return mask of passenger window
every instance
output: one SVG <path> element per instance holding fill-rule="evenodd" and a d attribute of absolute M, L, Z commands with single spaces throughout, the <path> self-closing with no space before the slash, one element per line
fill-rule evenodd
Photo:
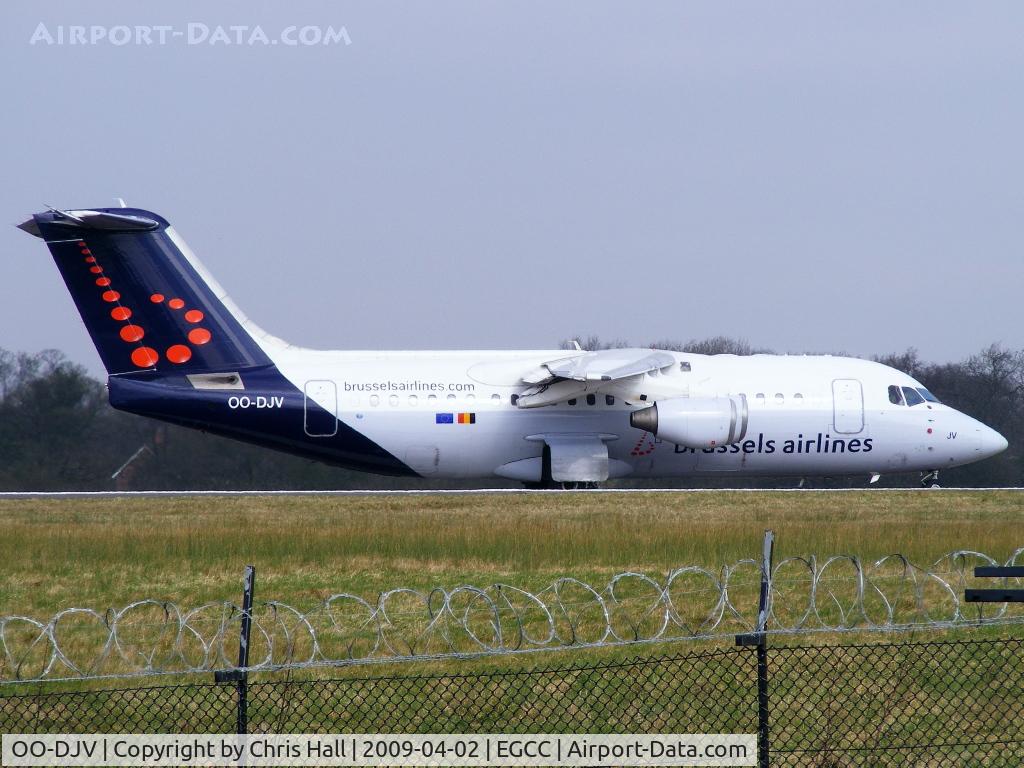
<path fill-rule="evenodd" d="M 901 387 L 906 400 L 906 404 L 909 406 L 913 406 L 925 402 L 924 398 L 914 389 L 910 387 Z"/>
<path fill-rule="evenodd" d="M 794 400 L 796 405 L 802 405 L 803 401 L 803 395 L 800 393 L 795 393 L 793 397 Z"/>
<path fill-rule="evenodd" d="M 495 393 L 491 395 L 491 400 L 496 403 L 500 401 L 501 398 L 499 394 Z"/>
<path fill-rule="evenodd" d="M 466 401 L 471 401 L 475 400 L 475 394 L 470 393 L 465 396 Z"/>
<path fill-rule="evenodd" d="M 380 401 L 379 395 L 373 393 L 369 399 L 370 405 L 374 407 L 378 406 Z"/>
<path fill-rule="evenodd" d="M 756 394 L 755 398 L 757 402 L 757 405 L 762 406 L 765 404 L 765 393 L 760 392 Z"/>
<path fill-rule="evenodd" d="M 596 404 L 596 395 L 594 394 L 588 394 L 586 398 L 587 402 L 587 404 L 592 406 Z"/>
<path fill-rule="evenodd" d="M 389 395 L 389 405 L 393 407 L 398 406 L 399 402 L 399 396 L 395 394 Z"/>
<path fill-rule="evenodd" d="M 568 405 L 573 406 L 577 405 L 577 401 L 575 398 L 568 400 Z"/>
<path fill-rule="evenodd" d="M 429 394 L 427 398 L 428 402 L 434 403 L 437 399 L 437 396 L 434 394 Z"/>
<path fill-rule="evenodd" d="M 890 403 L 897 405 L 904 405 L 902 394 L 899 386 L 893 385 L 888 386 L 888 395 Z"/>
<path fill-rule="evenodd" d="M 680 362 L 679 367 L 681 372 L 691 372 L 691 364 L 688 362 Z"/>
<path fill-rule="evenodd" d="M 519 399 L 519 395 L 517 394 L 512 394 L 510 400 L 512 405 L 515 406 L 517 405 Z"/>
<path fill-rule="evenodd" d="M 454 394 L 448 394 L 446 399 L 450 401 L 452 401 L 456 399 L 456 395 Z"/>
<path fill-rule="evenodd" d="M 777 393 L 775 394 L 775 398 L 776 404 L 780 405 L 784 404 L 784 395 L 781 393 Z"/>
<path fill-rule="evenodd" d="M 612 406 L 615 404 L 615 400 L 614 396 L 610 395 L 605 395 L 605 402 L 607 406 Z"/>
<path fill-rule="evenodd" d="M 408 404 L 411 406 L 416 406 L 418 402 L 418 397 L 414 394 L 410 394 L 408 397 Z"/>
<path fill-rule="evenodd" d="M 940 402 L 930 391 L 920 386 L 917 390 L 922 396 L 926 401 L 936 403 Z"/>

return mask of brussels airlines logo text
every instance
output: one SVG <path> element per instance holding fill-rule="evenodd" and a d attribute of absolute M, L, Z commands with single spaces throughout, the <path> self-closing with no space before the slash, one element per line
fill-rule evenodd
<path fill-rule="evenodd" d="M 351 39 L 345 27 L 310 25 L 299 26 L 291 25 L 278 30 L 265 31 L 261 25 L 210 25 L 200 22 L 191 22 L 184 25 L 48 25 L 41 21 L 30 36 L 29 45 L 66 46 L 165 46 L 174 44 L 190 46 L 233 47 L 271 46 L 300 47 L 351 45 Z"/>
<path fill-rule="evenodd" d="M 448 383 L 432 381 L 412 380 L 399 381 L 389 380 L 366 382 L 341 382 L 344 392 L 384 392 L 388 391 L 399 392 L 440 392 L 444 391 L 453 392 L 473 392 L 476 384 L 463 382 L 452 382 Z"/>
<path fill-rule="evenodd" d="M 785 454 L 818 454 L 867 453 L 873 451 L 873 438 L 836 438 L 827 433 L 819 433 L 814 437 L 806 437 L 799 433 L 796 438 L 783 440 L 766 439 L 764 433 L 759 433 L 756 439 L 752 438 L 729 445 L 724 445 L 711 448 L 699 449 L 702 453 L 709 454 L 715 453 L 748 454 L 773 454 L 777 452 Z M 675 453 L 696 453 L 698 449 L 675 445 Z"/>

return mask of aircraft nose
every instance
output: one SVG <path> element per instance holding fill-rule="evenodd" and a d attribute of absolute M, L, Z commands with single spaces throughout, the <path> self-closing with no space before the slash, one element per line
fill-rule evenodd
<path fill-rule="evenodd" d="M 1007 439 L 995 430 L 984 425 L 979 431 L 980 447 L 981 453 L 987 458 L 995 455 L 1007 449 L 1008 445 Z"/>
<path fill-rule="evenodd" d="M 978 461 L 994 456 L 1007 449 L 1008 441 L 1000 433 L 974 418 L 959 412 L 954 412 L 950 425 L 953 429 L 948 436 L 954 440 L 952 458 L 957 464 Z"/>

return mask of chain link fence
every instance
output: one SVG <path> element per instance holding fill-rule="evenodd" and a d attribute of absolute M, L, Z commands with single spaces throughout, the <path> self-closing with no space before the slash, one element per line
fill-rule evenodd
<path fill-rule="evenodd" d="M 164 732 L 231 733 L 236 730 L 240 694 L 243 690 L 249 732 L 307 733 L 614 732 L 753 733 L 758 731 L 758 666 L 756 648 L 716 648 L 695 652 L 506 671 L 483 669 L 469 672 L 362 676 L 358 670 L 335 671 L 335 677 L 252 676 L 245 687 L 232 683 L 48 692 L 0 696 L 0 733 L 155 733 Z M 852 766 L 1014 766 L 1024 765 L 1024 640 L 1014 638 L 880 644 L 770 646 L 767 651 L 769 765 L 824 768 Z M 464 661 L 461 670 L 481 663 Z"/>
<path fill-rule="evenodd" d="M 986 766 L 1024 766 L 1024 642 L 1019 639 L 861 645 L 833 645 L 768 648 L 770 700 L 769 709 L 771 764 L 775 766 Z"/>

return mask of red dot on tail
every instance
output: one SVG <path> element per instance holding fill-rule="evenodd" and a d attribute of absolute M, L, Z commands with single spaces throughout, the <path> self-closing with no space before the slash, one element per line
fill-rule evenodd
<path fill-rule="evenodd" d="M 132 352 L 131 357 L 132 361 L 137 367 L 144 368 L 154 366 L 159 359 L 159 355 L 154 349 L 147 347 L 139 347 Z"/>
<path fill-rule="evenodd" d="M 113 302 L 117 301 L 120 297 L 120 293 L 116 291 L 112 290 L 107 290 L 102 295 L 103 300 L 107 302 Z"/>
<path fill-rule="evenodd" d="M 160 303 L 164 301 L 164 295 L 159 293 L 155 293 L 150 296 L 150 301 L 154 303 Z"/>
<path fill-rule="evenodd" d="M 81 247 L 86 247 L 86 245 L 85 241 L 78 241 L 78 245 Z"/>
<path fill-rule="evenodd" d="M 204 319 L 204 315 L 202 311 L 196 310 L 190 310 L 183 315 L 187 321 L 191 323 L 199 323 Z"/>
<path fill-rule="evenodd" d="M 116 320 L 121 321 L 129 319 L 132 314 L 131 310 L 125 307 L 118 306 L 111 310 L 111 317 Z"/>
<path fill-rule="evenodd" d="M 184 307 L 185 303 L 182 299 L 178 298 L 173 298 L 168 303 L 169 307 L 176 310 Z"/>
<path fill-rule="evenodd" d="M 120 337 L 126 342 L 132 343 L 141 340 L 144 335 L 144 330 L 139 326 L 131 324 L 123 326 L 120 330 Z"/>
<path fill-rule="evenodd" d="M 185 363 L 191 358 L 192 354 L 191 349 L 184 345 L 174 345 L 167 349 L 166 356 L 172 363 L 179 364 Z"/>
<path fill-rule="evenodd" d="M 100 277 L 95 280 L 95 285 L 102 287 L 106 287 L 111 284 L 111 280 L 106 277 Z"/>
<path fill-rule="evenodd" d="M 88 256 L 84 259 L 86 263 L 95 263 L 96 261 L 95 257 L 93 256 Z"/>
<path fill-rule="evenodd" d="M 208 343 L 211 339 L 211 335 L 210 331 L 204 328 L 195 328 L 188 333 L 188 340 L 193 344 L 199 346 Z"/>
<path fill-rule="evenodd" d="M 90 272 L 94 274 L 99 274 L 103 272 L 103 270 L 100 266 L 96 265 L 95 265 L 91 267 L 90 268 Z"/>

